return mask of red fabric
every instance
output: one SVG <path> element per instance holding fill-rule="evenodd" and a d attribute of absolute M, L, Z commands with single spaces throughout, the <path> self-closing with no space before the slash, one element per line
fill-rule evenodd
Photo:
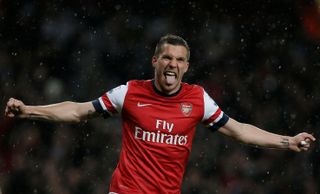
<path fill-rule="evenodd" d="M 120 193 L 145 193 L 150 194 L 157 193 L 170 193 L 179 194 L 183 176 L 190 152 L 196 124 L 201 122 L 204 110 L 203 91 L 201 87 L 184 84 L 179 94 L 172 97 L 162 97 L 153 90 L 151 81 L 134 81 L 129 83 L 129 87 L 125 99 L 122 112 L 123 128 L 123 134 L 122 149 L 118 165 L 113 175 L 110 187 L 110 191 Z M 181 109 L 181 103 L 192 103 L 192 109 L 190 114 L 186 116 Z M 147 105 L 138 107 L 138 104 Z"/>

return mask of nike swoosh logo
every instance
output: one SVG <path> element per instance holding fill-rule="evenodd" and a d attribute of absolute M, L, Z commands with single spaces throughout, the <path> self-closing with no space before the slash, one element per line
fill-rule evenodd
<path fill-rule="evenodd" d="M 138 102 L 137 105 L 139 107 L 143 107 L 153 105 L 151 104 L 145 104 Z"/>

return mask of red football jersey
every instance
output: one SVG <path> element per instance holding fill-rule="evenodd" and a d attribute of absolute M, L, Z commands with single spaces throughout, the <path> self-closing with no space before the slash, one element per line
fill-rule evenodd
<path fill-rule="evenodd" d="M 156 89 L 152 80 L 134 80 L 111 90 L 92 103 L 97 111 L 107 113 L 110 115 L 117 113 L 121 114 L 123 135 L 122 142 L 122 147 L 118 164 L 113 174 L 109 189 L 110 193 L 129 194 L 167 194 L 179 194 L 184 172 L 191 149 L 196 125 L 201 121 L 210 128 L 217 129 L 225 124 L 228 120 L 228 116 L 224 114 L 212 98 L 210 98 L 203 88 L 197 85 L 190 85 L 183 82 L 179 91 L 172 95 L 166 95 L 162 94 Z"/>

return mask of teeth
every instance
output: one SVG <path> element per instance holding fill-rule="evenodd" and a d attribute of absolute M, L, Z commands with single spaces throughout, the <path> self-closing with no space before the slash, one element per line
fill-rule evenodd
<path fill-rule="evenodd" d="M 165 72 L 165 75 L 171 76 L 175 76 L 176 74 L 173 72 Z"/>

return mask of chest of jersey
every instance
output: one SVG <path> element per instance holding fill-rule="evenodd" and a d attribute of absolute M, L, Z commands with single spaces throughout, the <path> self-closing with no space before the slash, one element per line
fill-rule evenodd
<path fill-rule="evenodd" d="M 148 142 L 172 144 L 175 145 L 185 145 L 189 143 L 188 139 L 193 137 L 195 126 L 203 118 L 203 100 L 201 99 L 201 95 L 194 95 L 182 94 L 172 97 L 165 97 L 155 94 L 151 91 L 144 89 L 141 90 L 129 91 L 125 99 L 122 115 L 126 121 L 125 123 L 135 137 L 135 139 L 143 140 Z"/>

